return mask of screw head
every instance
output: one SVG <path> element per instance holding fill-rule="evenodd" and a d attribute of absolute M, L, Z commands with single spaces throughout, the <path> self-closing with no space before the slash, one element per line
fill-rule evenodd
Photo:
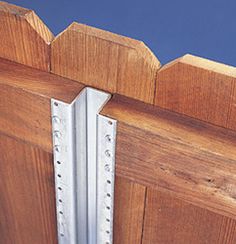
<path fill-rule="evenodd" d="M 110 135 L 106 135 L 105 137 L 107 142 L 111 142 L 112 140 L 111 136 Z"/>
<path fill-rule="evenodd" d="M 108 165 L 107 163 L 104 167 L 107 172 L 110 172 L 111 171 L 109 163 Z"/>
<path fill-rule="evenodd" d="M 60 146 L 59 145 L 55 145 L 55 150 L 56 152 L 60 152 Z"/>
<path fill-rule="evenodd" d="M 106 150 L 105 153 L 105 154 L 107 157 L 111 157 L 111 153 L 110 150 Z"/>
<path fill-rule="evenodd" d="M 61 133 L 58 131 L 54 131 L 54 135 L 57 139 L 61 138 Z"/>
<path fill-rule="evenodd" d="M 60 122 L 60 118 L 57 116 L 53 116 L 53 118 L 52 118 L 54 123 L 59 124 Z"/>

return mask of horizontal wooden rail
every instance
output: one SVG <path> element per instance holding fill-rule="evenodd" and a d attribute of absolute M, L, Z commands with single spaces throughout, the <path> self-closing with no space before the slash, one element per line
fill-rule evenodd
<path fill-rule="evenodd" d="M 83 85 L 65 78 L 60 77 L 55 75 L 12 62 L 0 58 L 0 130 L 1 132 L 41 147 L 48 152 L 52 152 L 51 123 L 51 98 L 53 98 L 67 102 L 71 102 L 83 88 Z M 17 110 L 13 108 L 17 106 Z"/>
<path fill-rule="evenodd" d="M 213 126 L 203 122 L 130 99 L 117 95 L 106 105 L 102 112 L 105 115 L 118 120 L 117 151 L 116 162 L 117 174 L 125 176 L 135 182 L 152 187 L 163 188 L 174 193 L 183 199 L 216 212 L 235 218 L 236 204 L 236 166 L 236 156 L 235 152 L 236 148 L 236 133 L 223 128 Z"/>

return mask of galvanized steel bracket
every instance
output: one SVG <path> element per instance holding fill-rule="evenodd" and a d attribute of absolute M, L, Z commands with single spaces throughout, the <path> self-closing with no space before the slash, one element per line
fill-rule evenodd
<path fill-rule="evenodd" d="M 114 185 L 116 130 L 116 120 L 100 115 L 99 112 L 105 104 L 110 98 L 110 94 L 90 88 L 85 88 L 71 104 L 69 104 L 53 99 L 51 100 L 52 122 L 53 143 L 55 178 L 56 195 L 58 238 L 59 244 L 111 244 L 113 233 L 113 219 Z"/>

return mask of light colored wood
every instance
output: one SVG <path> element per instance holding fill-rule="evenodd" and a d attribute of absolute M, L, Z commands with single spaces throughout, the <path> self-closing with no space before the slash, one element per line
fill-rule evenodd
<path fill-rule="evenodd" d="M 148 186 L 164 189 L 181 198 L 194 204 L 232 218 L 236 218 L 236 156 L 235 152 L 236 148 L 236 133 L 230 130 L 215 126 L 181 115 L 130 99 L 117 95 L 103 108 L 102 114 L 117 119 L 118 121 L 116 152 L 116 173 L 133 181 Z"/>
<path fill-rule="evenodd" d="M 236 93 L 235 95 L 236 72 L 236 68 L 201 58 L 190 55 L 185 55 L 185 56 L 170 63 L 162 67 L 157 76 L 157 83 L 156 90 L 155 105 L 205 121 L 217 125 L 232 129 L 235 129 L 236 120 L 235 105 Z"/>
<path fill-rule="evenodd" d="M 108 91 L 113 93 L 117 93 L 149 103 L 153 103 L 155 87 L 156 72 L 160 68 L 160 64 L 158 60 L 146 46 L 142 42 L 88 26 L 76 23 L 73 23 L 64 31 L 56 37 L 52 43 L 51 55 L 51 67 L 53 73 L 81 82 L 86 85 L 91 86 Z"/>
<path fill-rule="evenodd" d="M 45 151 L 52 152 L 51 125 L 51 98 L 58 99 L 70 103 L 80 92 L 85 87 L 77 82 L 76 82 L 45 72 L 34 69 L 18 64 L 6 60 L 0 59 L 0 131 L 3 133 L 42 147 Z"/>
<path fill-rule="evenodd" d="M 114 217 L 114 244 L 132 244 L 141 243 L 144 214 L 145 203 L 146 191 L 146 187 L 128 180 L 124 178 L 117 176 L 115 182 L 115 194 Z"/>
<path fill-rule="evenodd" d="M 53 39 L 53 35 L 47 27 L 43 23 L 33 11 L 23 8 L 4 2 L 0 2 L 0 57 L 7 59 L 33 67 L 41 70 L 50 71 L 50 49 L 49 44 Z"/>
<path fill-rule="evenodd" d="M 57 244 L 55 202 L 54 185 L 52 155 L 38 148 L 33 146 L 0 134 L 0 219 L 0 243 L 5 244 Z"/>
<path fill-rule="evenodd" d="M 169 194 L 151 189 L 147 189 L 147 196 L 145 214 L 145 220 L 142 244 L 184 244 L 188 243 L 195 244 L 236 244 L 236 220 L 231 219 L 221 215 L 219 215 L 205 209 L 197 207 L 176 198 Z"/>

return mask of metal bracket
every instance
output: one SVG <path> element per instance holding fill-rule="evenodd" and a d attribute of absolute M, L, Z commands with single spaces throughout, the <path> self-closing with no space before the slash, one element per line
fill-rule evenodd
<path fill-rule="evenodd" d="M 69 104 L 53 99 L 51 101 L 54 161 L 57 213 L 58 235 L 58 244 L 111 244 L 113 235 L 113 205 L 114 187 L 115 155 L 116 129 L 116 122 L 117 121 L 98 114 L 104 105 L 110 99 L 110 94 L 90 88 L 85 88 L 73 102 Z"/>

